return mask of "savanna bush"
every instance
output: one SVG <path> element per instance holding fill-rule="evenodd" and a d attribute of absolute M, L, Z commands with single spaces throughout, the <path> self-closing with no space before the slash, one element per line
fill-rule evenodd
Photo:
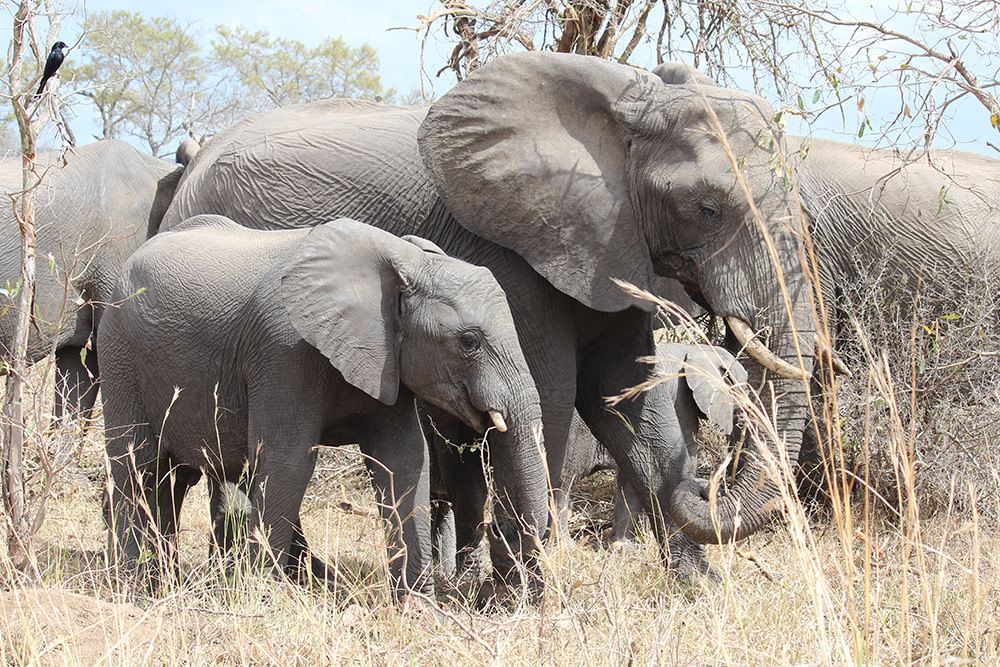
<path fill-rule="evenodd" d="M 854 492 L 861 492 L 866 484 L 895 510 L 901 509 L 900 449 L 905 448 L 912 454 L 915 497 L 923 515 L 952 507 L 960 511 L 969 509 L 971 484 L 979 498 L 995 497 L 1000 490 L 1000 310 L 1000 297 L 992 280 L 981 275 L 956 275 L 955 271 L 910 278 L 910 285 L 918 284 L 915 298 L 896 276 L 867 267 L 862 279 L 839 296 L 836 319 L 837 348 L 855 374 L 841 383 L 837 392 L 843 465 L 856 477 Z M 995 513 L 995 503 L 981 503 L 980 510 Z"/>

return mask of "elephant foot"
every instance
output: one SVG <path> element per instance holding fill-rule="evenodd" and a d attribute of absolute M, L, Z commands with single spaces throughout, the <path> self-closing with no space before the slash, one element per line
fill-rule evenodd
<path fill-rule="evenodd" d="M 446 600 L 450 599 L 463 603 L 470 603 L 475 596 L 475 591 L 480 586 L 484 576 L 485 545 L 481 545 L 469 553 L 460 552 L 455 565 L 455 570 L 449 573 L 439 569 L 435 574 L 435 587 L 438 592 L 439 599 Z"/>
<path fill-rule="evenodd" d="M 440 626 L 447 619 L 436 602 L 426 595 L 414 593 L 409 593 L 404 595 L 398 600 L 397 605 L 399 612 L 405 617 L 417 620 L 431 621 Z"/>
<path fill-rule="evenodd" d="M 475 607 L 478 611 L 504 610 L 511 611 L 522 601 L 526 602 L 531 605 L 537 605 L 541 603 L 544 590 L 544 583 L 541 577 L 533 568 L 521 567 L 504 572 L 496 570 L 482 583 L 476 596 Z"/>
<path fill-rule="evenodd" d="M 667 541 L 666 565 L 669 573 L 678 581 L 693 584 L 703 581 L 713 584 L 721 583 L 724 578 L 712 567 L 707 558 L 707 551 L 705 545 L 695 542 L 681 532 L 677 531 L 672 533 Z"/>
<path fill-rule="evenodd" d="M 520 586 L 510 584 L 501 577 L 489 576 L 482 584 L 477 593 L 474 606 L 477 611 L 482 612 L 513 611 L 521 597 L 519 594 Z"/>

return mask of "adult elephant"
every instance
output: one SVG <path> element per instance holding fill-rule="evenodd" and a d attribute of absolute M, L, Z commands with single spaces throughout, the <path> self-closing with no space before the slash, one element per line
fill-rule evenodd
<path fill-rule="evenodd" d="M 843 297 L 868 279 L 861 272 L 878 271 L 892 288 L 891 299 L 906 309 L 921 292 L 923 299 L 933 299 L 936 292 L 979 279 L 1000 276 L 1000 160 L 960 150 L 943 150 L 909 157 L 900 152 L 807 137 L 788 136 L 786 146 L 797 154 L 788 163 L 815 251 L 815 269 L 834 335 L 843 330 L 853 305 Z M 822 493 L 821 458 L 816 429 L 809 427 L 805 434 L 800 489 L 810 496 Z M 665 64 L 653 71 L 667 84 L 718 90 L 715 82 L 701 73 L 681 65 Z"/>
<path fill-rule="evenodd" d="M 790 196 L 773 170 L 770 137 L 780 146 L 771 108 L 760 97 L 718 89 L 708 92 L 666 83 L 649 73 L 594 58 L 534 52 L 500 58 L 469 77 L 429 108 L 397 108 L 354 101 L 329 101 L 290 107 L 252 117 L 221 132 L 204 146 L 191 163 L 163 225 L 168 228 L 195 213 L 219 213 L 252 227 L 306 226 L 344 214 L 399 234 L 415 234 L 431 239 L 450 254 L 491 269 L 508 296 L 522 348 L 539 391 L 550 470 L 561 470 L 574 406 L 635 487 L 640 488 L 650 511 L 669 511 L 674 522 L 697 543 L 743 538 L 762 525 L 775 505 L 778 489 L 755 456 L 743 457 L 739 478 L 721 495 L 713 524 L 705 491 L 688 451 L 663 437 L 672 399 L 659 388 L 607 409 L 604 398 L 646 381 L 650 367 L 635 360 L 655 353 L 649 304 L 625 293 L 610 279 L 621 278 L 652 291 L 656 272 L 680 277 L 699 286 L 715 311 L 741 324 L 740 332 L 770 328 L 774 351 L 752 347 L 771 366 L 796 377 L 773 379 L 775 395 L 784 397 L 776 428 L 795 459 L 807 414 L 803 373 L 810 372 L 815 326 L 796 250 L 800 247 Z M 489 532 L 494 558 L 515 524 L 501 508 Z M 671 565 L 702 567 L 700 550 L 670 550 Z M 775 289 L 773 275 L 778 268 L 785 276 L 785 292 Z M 748 204 L 737 173 L 755 196 Z"/>
<path fill-rule="evenodd" d="M 815 249 L 816 265 L 825 302 L 836 307 L 839 297 L 861 278 L 861 272 L 875 266 L 890 271 L 898 289 L 895 297 L 912 300 L 921 285 L 948 283 L 996 274 L 1000 267 L 1000 159 L 958 150 L 941 150 L 908 156 L 899 150 L 876 149 L 840 142 L 800 136 L 787 136 L 785 146 L 795 154 L 786 162 L 800 197 L 802 208 Z M 668 85 L 697 86 L 724 91 L 705 74 L 670 62 L 653 70 Z"/>
<path fill-rule="evenodd" d="M 39 259 L 34 301 L 35 321 L 30 330 L 27 353 L 33 362 L 55 352 L 57 372 L 56 413 L 58 417 L 67 412 L 89 418 L 97 396 L 98 356 L 95 334 L 105 307 L 110 303 L 118 268 L 145 240 L 155 233 L 170 202 L 183 168 L 142 153 L 123 141 L 105 140 L 76 148 L 63 158 L 58 152 L 40 154 L 37 161 L 43 177 L 37 191 L 36 227 L 37 231 L 36 252 Z M 0 207 L 0 280 L 16 285 L 21 269 L 20 233 L 12 205 Z M 17 316 L 9 290 L 0 296 L 0 344 L 5 355 L 10 353 Z M 0 163 L 0 185 L 7 194 L 22 191 L 21 160 L 7 159 Z"/>

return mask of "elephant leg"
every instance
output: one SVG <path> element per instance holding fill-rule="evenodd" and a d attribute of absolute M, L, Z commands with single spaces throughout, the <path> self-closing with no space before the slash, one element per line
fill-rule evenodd
<path fill-rule="evenodd" d="M 99 375 L 96 351 L 75 346 L 57 349 L 56 354 L 56 373 L 55 412 L 56 419 L 61 421 L 65 418 L 79 420 L 85 424 L 92 419 L 94 406 L 96 402 L 99 387 L 98 380 Z"/>
<path fill-rule="evenodd" d="M 296 515 L 293 525 L 292 538 L 285 572 L 287 576 L 298 583 L 304 585 L 312 581 L 318 582 L 324 585 L 328 585 L 336 580 L 335 571 L 325 562 L 311 553 L 303 531 L 300 516 Z"/>
<path fill-rule="evenodd" d="M 630 543 L 635 542 L 639 528 L 638 522 L 645 513 L 642 507 L 642 502 L 638 492 L 619 473 L 616 485 L 616 492 L 614 497 L 612 527 L 610 539 L 612 543 Z"/>
<path fill-rule="evenodd" d="M 796 479 L 799 498 L 807 509 L 817 512 L 830 508 L 831 499 L 830 482 L 827 475 L 832 462 L 828 460 L 829 454 L 819 435 L 827 433 L 827 423 L 824 412 L 823 388 L 815 376 L 811 382 L 811 393 L 816 416 L 816 423 L 807 422 L 803 435 L 796 473 Z"/>
<path fill-rule="evenodd" d="M 203 474 L 198 469 L 183 465 L 177 465 L 168 457 L 160 461 L 167 470 L 157 486 L 157 515 L 159 531 L 166 538 L 172 538 L 176 536 L 182 506 L 187 493 L 200 479 Z"/>
<path fill-rule="evenodd" d="M 210 478 L 210 514 L 213 526 L 212 539 L 210 545 L 211 553 L 227 558 L 233 554 L 234 550 L 247 543 L 248 537 L 246 527 L 254 512 L 250 499 L 250 490 L 247 480 L 229 481 Z"/>
<path fill-rule="evenodd" d="M 437 549 L 435 558 L 448 577 L 462 576 L 467 572 L 478 572 L 482 567 L 480 555 L 485 533 L 485 507 L 488 497 L 488 492 L 481 448 L 481 437 L 459 420 L 435 408 L 424 407 L 421 420 L 428 443 L 431 465 L 431 494 L 434 501 L 434 532 Z"/>
<path fill-rule="evenodd" d="M 300 506 L 316 463 L 317 453 L 309 444 L 318 438 L 293 437 L 290 445 L 280 446 L 273 440 L 261 439 L 265 444 L 260 448 L 251 485 L 250 499 L 254 512 L 250 514 L 246 527 L 248 535 L 253 537 L 249 543 L 253 563 L 259 560 L 267 567 L 279 572 L 285 572 L 289 567 L 293 541 L 297 529 L 302 531 L 298 519 Z M 263 553 L 258 552 L 262 548 L 267 550 Z"/>
<path fill-rule="evenodd" d="M 377 423 L 373 423 L 359 443 L 365 457 L 377 503 L 388 532 L 387 537 L 389 572 L 395 596 L 399 600 L 410 592 L 433 596 L 430 501 L 430 465 L 429 456 L 411 394 L 404 392 L 391 409 L 387 408 L 380 414 Z"/>
<path fill-rule="evenodd" d="M 158 516 L 162 515 L 159 505 L 163 497 L 160 493 L 160 459 L 154 433 L 145 421 L 135 420 L 125 433 L 114 427 L 109 428 L 107 451 L 110 478 L 109 519 L 109 549 L 119 583 L 131 594 L 143 590 L 150 592 L 158 588 L 161 580 L 160 562 L 168 549 L 167 542 L 157 530 Z"/>
<path fill-rule="evenodd" d="M 444 499 L 432 499 L 431 503 L 432 521 L 432 557 L 438 565 L 438 569 L 445 579 L 454 581 L 457 571 L 457 556 L 455 515 L 451 507 L 451 503 Z"/>
<path fill-rule="evenodd" d="M 452 493 L 452 510 L 455 520 L 456 575 L 461 577 L 468 573 L 479 573 L 483 567 L 482 557 L 485 532 L 485 510 L 488 493 L 481 452 L 467 452 L 461 453 L 463 473 L 468 481 Z"/>
<path fill-rule="evenodd" d="M 200 480 L 202 474 L 198 469 L 182 465 L 178 465 L 168 456 L 160 456 L 156 463 L 156 478 L 155 491 L 156 501 L 154 517 L 163 552 L 163 561 L 164 575 L 168 572 L 172 575 L 174 581 L 180 581 L 180 571 L 176 540 L 180 514 L 184 500 L 190 488 Z"/>

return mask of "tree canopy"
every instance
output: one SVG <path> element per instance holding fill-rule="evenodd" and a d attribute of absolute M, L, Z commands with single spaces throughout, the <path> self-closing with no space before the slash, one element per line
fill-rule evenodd
<path fill-rule="evenodd" d="M 295 40 L 271 36 L 265 31 L 252 32 L 243 27 L 218 26 L 208 40 L 195 27 L 167 17 L 146 17 L 134 12 L 119 10 L 90 13 L 83 22 L 85 36 L 71 61 L 64 66 L 63 79 L 73 82 L 73 90 L 89 100 L 100 117 L 100 138 L 137 138 L 156 156 L 185 136 L 201 138 L 248 114 L 285 105 L 336 96 L 391 99 L 396 91 L 383 89 L 378 74 L 378 56 L 370 46 L 351 47 L 339 38 L 330 38 L 312 49 Z"/>

